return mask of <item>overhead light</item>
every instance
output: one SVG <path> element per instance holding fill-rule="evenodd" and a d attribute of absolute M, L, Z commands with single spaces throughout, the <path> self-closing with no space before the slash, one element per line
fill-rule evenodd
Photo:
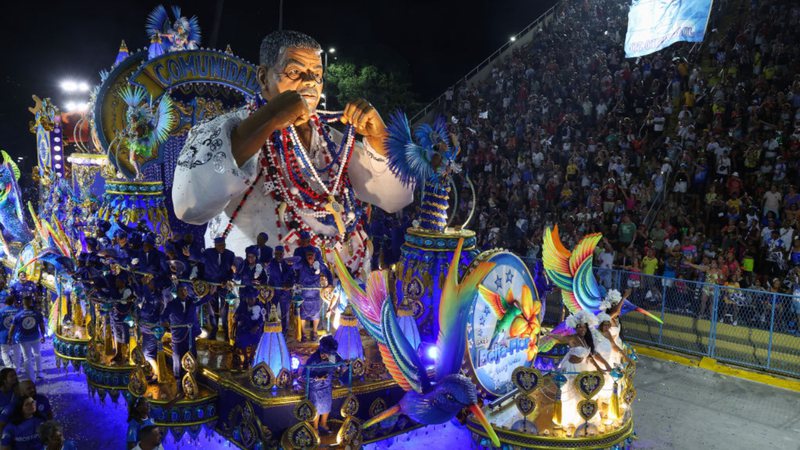
<path fill-rule="evenodd" d="M 510 42 L 515 42 L 516 40 L 516 36 L 511 36 L 510 38 Z"/>
<path fill-rule="evenodd" d="M 90 89 L 90 87 L 88 83 L 84 81 L 77 83 L 77 90 L 81 92 L 88 92 Z"/>
<path fill-rule="evenodd" d="M 60 88 L 66 92 L 74 92 L 78 90 L 78 83 L 72 80 L 65 80 L 60 83 Z"/>
<path fill-rule="evenodd" d="M 65 103 L 64 108 L 66 111 L 71 112 L 75 110 L 76 108 L 76 102 L 72 101 L 69 101 Z"/>
<path fill-rule="evenodd" d="M 332 48 L 329 48 L 328 52 L 332 54 L 336 52 L 336 49 L 334 47 L 330 47 Z"/>

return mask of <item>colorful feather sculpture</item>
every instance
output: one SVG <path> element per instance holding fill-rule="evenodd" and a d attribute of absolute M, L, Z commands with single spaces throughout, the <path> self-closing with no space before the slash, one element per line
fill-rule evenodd
<path fill-rule="evenodd" d="M 129 151 L 131 162 L 135 167 L 134 154 L 144 158 L 150 158 L 157 147 L 169 138 L 169 134 L 177 122 L 177 117 L 173 103 L 168 94 L 163 95 L 155 106 L 154 100 L 143 88 L 136 86 L 126 85 L 118 93 L 127 106 L 125 127 L 121 134 L 122 140 Z"/>
<path fill-rule="evenodd" d="M 463 238 L 455 250 L 444 285 L 439 305 L 439 334 L 436 345 L 440 355 L 436 362 L 434 380 L 429 380 L 427 372 L 415 350 L 404 336 L 398 323 L 393 303 L 389 298 L 384 272 L 371 272 L 364 291 L 350 274 L 338 253 L 334 255 L 334 268 L 357 317 L 367 331 L 377 342 L 384 363 L 392 378 L 407 392 L 399 403 L 364 423 L 365 428 L 400 412 L 423 424 L 438 424 L 448 421 L 464 408 L 469 408 L 484 427 L 495 445 L 499 447 L 499 439 L 480 408 L 474 383 L 459 373 L 466 348 L 466 327 L 468 310 L 477 293 L 478 285 L 495 264 L 485 262 L 480 264 L 458 284 L 458 264 L 463 244 Z"/>
<path fill-rule="evenodd" d="M 602 234 L 595 233 L 584 236 L 571 252 L 565 248 L 560 239 L 557 225 L 552 228 L 545 229 L 543 241 L 543 265 L 546 273 L 550 279 L 561 291 L 563 302 L 572 315 L 584 310 L 596 314 L 601 311 L 601 306 L 607 294 L 606 288 L 599 284 L 593 273 L 593 254 L 596 247 L 602 238 Z M 624 300 L 623 311 L 635 310 L 660 323 L 660 319 L 647 311 L 634 305 L 627 300 Z M 539 351 L 546 351 L 553 347 L 555 341 L 546 335 L 539 343 Z M 575 331 L 563 324 L 555 328 L 552 333 L 563 336 Z"/>
<path fill-rule="evenodd" d="M 0 166 L 0 224 L 2 225 L 4 238 L 9 241 L 13 241 L 25 243 L 31 240 L 33 236 L 28 226 L 25 222 L 23 212 L 22 200 L 18 183 L 21 174 L 17 165 L 6 151 L 0 150 L 3 160 Z"/>

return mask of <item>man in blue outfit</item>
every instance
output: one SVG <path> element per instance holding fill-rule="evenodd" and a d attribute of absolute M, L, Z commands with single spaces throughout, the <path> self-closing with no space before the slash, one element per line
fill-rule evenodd
<path fill-rule="evenodd" d="M 273 302 L 277 303 L 280 307 L 282 329 L 284 334 L 288 333 L 289 325 L 289 317 L 291 298 L 291 293 L 287 288 L 292 286 L 294 278 L 294 272 L 284 259 L 284 246 L 276 246 L 274 250 L 274 257 L 267 265 L 266 269 L 267 275 L 267 285 L 275 289 L 274 291 Z"/>
<path fill-rule="evenodd" d="M 244 369 L 249 368 L 252 364 L 256 346 L 260 339 L 263 330 L 266 312 L 265 307 L 259 302 L 258 297 L 259 292 L 256 288 L 249 286 L 242 286 L 239 291 L 240 298 L 241 300 L 234 315 L 234 328 L 232 332 L 235 337 L 233 365 L 235 369 Z"/>
<path fill-rule="evenodd" d="M 153 374 L 157 374 L 157 355 L 159 348 L 159 338 L 154 333 L 154 329 L 160 325 L 160 321 L 167 302 L 172 299 L 171 286 L 162 277 L 158 277 L 159 273 L 151 272 L 142 276 L 142 281 L 137 290 L 138 325 L 140 334 L 140 341 L 144 357 L 153 369 Z"/>
<path fill-rule="evenodd" d="M 257 243 L 253 245 L 246 248 L 246 252 L 253 251 L 256 257 L 257 262 L 263 265 L 267 263 L 272 259 L 273 255 L 273 249 L 269 246 L 267 244 L 269 236 L 264 232 L 260 232 L 257 237 Z"/>
<path fill-rule="evenodd" d="M 0 310 L 0 357 L 3 366 L 12 368 L 17 367 L 21 367 L 22 363 L 22 355 L 19 345 L 9 340 L 10 333 L 15 315 L 21 311 L 15 304 L 15 299 L 11 296 L 6 296 L 4 305 Z"/>
<path fill-rule="evenodd" d="M 303 260 L 298 263 L 294 266 L 296 273 L 298 283 L 303 288 L 302 292 L 301 319 L 305 321 L 310 321 L 312 325 L 311 340 L 316 342 L 317 336 L 317 329 L 321 317 L 322 301 L 320 296 L 321 280 L 324 276 L 328 285 L 332 285 L 332 275 L 325 265 L 317 259 L 317 253 L 311 249 L 307 249 Z"/>
<path fill-rule="evenodd" d="M 11 285 L 11 293 L 15 296 L 18 308 L 22 306 L 22 300 L 26 297 L 31 297 L 34 301 L 34 306 L 37 304 L 36 300 L 38 296 L 39 290 L 38 286 L 27 278 L 27 273 L 24 271 L 18 271 L 18 280 Z"/>
<path fill-rule="evenodd" d="M 121 364 L 126 364 L 129 356 L 130 326 L 127 320 L 130 320 L 133 307 L 134 299 L 133 291 L 128 285 L 127 277 L 121 276 L 114 277 L 114 288 L 107 291 L 108 297 L 112 306 L 109 314 L 115 345 L 115 351 L 112 361 Z"/>
<path fill-rule="evenodd" d="M 45 330 L 43 317 L 41 313 L 33 309 L 33 301 L 32 297 L 25 297 L 23 300 L 23 310 L 16 314 L 14 318 L 9 332 L 8 343 L 15 342 L 21 347 L 24 360 L 24 364 L 30 380 L 41 378 L 41 355 L 40 346 L 44 341 Z"/>
<path fill-rule="evenodd" d="M 195 338 L 201 333 L 197 315 L 197 308 L 215 297 L 217 288 L 212 286 L 208 295 L 199 300 L 193 293 L 191 284 L 186 282 L 180 282 L 177 289 L 177 296 L 167 304 L 162 316 L 162 322 L 168 323 L 172 334 L 172 349 L 173 373 L 178 381 L 178 390 L 183 390 L 180 382 L 181 372 L 181 358 L 187 352 L 195 353 Z"/>
<path fill-rule="evenodd" d="M 244 264 L 237 275 L 240 283 L 246 285 L 252 285 L 263 284 L 266 280 L 265 266 L 257 261 L 257 251 L 251 245 L 246 251 L 246 259 Z"/>
<path fill-rule="evenodd" d="M 322 256 L 320 250 L 316 247 L 311 244 L 311 236 L 309 232 L 305 231 L 300 231 L 299 236 L 298 247 L 293 251 L 293 256 L 301 259 L 305 259 L 306 251 L 311 250 L 315 253 L 317 261 L 322 261 Z"/>
<path fill-rule="evenodd" d="M 155 273 L 161 270 L 165 259 L 165 255 L 155 247 L 156 242 L 155 235 L 149 234 L 144 237 L 141 253 L 137 254 L 135 268 L 140 271 L 151 272 Z"/>
<path fill-rule="evenodd" d="M 233 252 L 226 249 L 225 237 L 217 237 L 214 241 L 214 248 L 205 249 L 202 256 L 203 270 L 203 279 L 209 282 L 224 284 L 233 280 L 235 272 L 235 256 Z M 226 297 L 228 292 L 228 288 L 221 288 L 216 290 L 215 298 L 210 303 L 210 323 L 211 327 L 208 339 L 215 340 L 219 326 L 218 321 L 222 319 L 223 335 L 224 340 L 228 340 L 228 305 L 226 301 Z"/>

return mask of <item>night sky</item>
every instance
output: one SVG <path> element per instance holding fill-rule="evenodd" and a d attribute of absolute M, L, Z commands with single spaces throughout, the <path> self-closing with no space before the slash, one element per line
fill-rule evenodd
<path fill-rule="evenodd" d="M 551 6 L 557 0 L 511 0 L 464 2 L 448 0 L 356 1 L 286 1 L 284 5 L 284 28 L 306 32 L 316 38 L 324 48 L 335 47 L 338 55 L 358 63 L 373 63 L 407 74 L 421 100 L 428 101 L 435 97 Z M 67 98 L 60 92 L 59 83 L 64 77 L 85 80 L 93 85 L 99 82 L 98 72 L 113 63 L 121 40 L 125 39 L 131 52 L 148 44 L 144 29 L 146 16 L 159 1 L 79 1 L 57 2 L 16 0 L 5 5 L 0 24 L 4 62 L 0 70 L 0 146 L 14 156 L 24 156 L 26 172 L 35 164 L 35 138 L 27 130 L 32 117 L 26 108 L 32 105 L 31 94 L 52 98 L 62 109 Z M 198 15 L 203 34 L 202 45 L 223 49 L 229 43 L 236 55 L 257 64 L 260 39 L 278 26 L 278 0 L 265 0 L 259 2 L 204 0 L 179 2 L 185 16 Z M 221 6 L 222 12 L 216 45 L 211 42 L 216 14 Z"/>

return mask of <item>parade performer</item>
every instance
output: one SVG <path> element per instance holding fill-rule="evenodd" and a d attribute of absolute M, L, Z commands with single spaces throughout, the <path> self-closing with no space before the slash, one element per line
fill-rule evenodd
<path fill-rule="evenodd" d="M 320 320 L 322 307 L 322 300 L 320 294 L 320 289 L 322 286 L 322 277 L 326 279 L 328 285 L 332 285 L 332 275 L 325 265 L 316 260 L 316 254 L 311 250 L 306 250 L 305 258 L 294 266 L 296 273 L 296 281 L 303 289 L 301 293 L 302 297 L 301 311 L 300 315 L 302 320 L 308 322 L 310 321 L 312 326 L 310 338 L 312 342 L 317 340 L 317 329 Z"/>
<path fill-rule="evenodd" d="M 142 277 L 142 282 L 137 291 L 138 328 L 140 335 L 140 344 L 146 361 L 152 366 L 154 377 L 158 374 L 157 357 L 159 349 L 159 342 L 160 336 L 156 336 L 156 330 L 160 325 L 160 320 L 166 305 L 171 298 L 171 286 L 161 277 L 157 277 L 159 272 L 150 272 Z"/>
<path fill-rule="evenodd" d="M 287 289 L 293 285 L 294 273 L 289 265 L 284 259 L 284 246 L 276 246 L 274 250 L 273 259 L 268 263 L 266 268 L 267 280 L 267 286 L 274 288 L 273 303 L 279 305 L 282 329 L 283 334 L 287 334 L 289 327 L 289 319 L 291 296 L 291 292 Z"/>
<path fill-rule="evenodd" d="M 129 356 L 130 331 L 129 326 L 126 322 L 132 312 L 134 299 L 133 290 L 129 287 L 125 277 L 119 276 L 114 278 L 114 288 L 108 291 L 112 307 L 109 313 L 115 344 L 115 351 L 112 361 L 118 363 L 126 363 Z"/>
<path fill-rule="evenodd" d="M 235 269 L 234 265 L 235 256 L 233 252 L 226 247 L 226 241 L 224 237 L 218 237 L 214 239 L 214 247 L 206 249 L 202 254 L 203 272 L 203 279 L 209 282 L 216 283 L 227 283 L 233 280 Z M 211 329 L 208 337 L 211 341 L 216 339 L 220 318 L 222 322 L 223 337 L 226 341 L 228 338 L 228 305 L 226 301 L 228 289 L 224 288 L 220 288 L 215 291 L 215 297 L 210 303 L 209 312 Z"/>
<path fill-rule="evenodd" d="M 15 304 L 15 300 L 13 296 L 6 296 L 4 305 L 0 310 L 0 357 L 3 366 L 13 368 L 22 366 L 22 356 L 20 346 L 8 337 L 11 336 L 10 332 L 13 324 L 14 318 L 21 310 Z"/>
<path fill-rule="evenodd" d="M 260 232 L 257 237 L 257 241 L 255 245 L 247 247 L 245 252 L 253 252 L 256 257 L 256 259 L 259 264 L 266 265 L 272 259 L 273 255 L 273 251 L 272 247 L 268 246 L 267 243 L 269 239 L 269 235 L 264 232 Z"/>
<path fill-rule="evenodd" d="M 152 234 L 147 234 L 143 240 L 142 249 L 136 257 L 136 261 L 134 264 L 136 270 L 157 273 L 162 269 L 164 263 L 165 255 L 155 247 L 156 239 Z"/>
<path fill-rule="evenodd" d="M 344 360 L 337 352 L 339 343 L 331 336 L 325 336 L 320 341 L 318 348 L 308 359 L 305 365 L 310 369 L 303 372 L 308 374 L 310 382 L 308 396 L 310 401 L 314 404 L 317 414 L 314 419 L 314 425 L 322 436 L 332 434 L 327 424 L 332 402 L 332 386 L 333 376 L 340 372 L 340 368 L 333 365 Z"/>
<path fill-rule="evenodd" d="M 258 249 L 249 246 L 246 252 L 246 259 L 244 264 L 237 274 L 238 282 L 245 285 L 254 285 L 261 284 L 266 281 L 266 273 L 263 265 L 258 262 Z"/>
<path fill-rule="evenodd" d="M 211 286 L 209 294 L 199 300 L 192 292 L 191 283 L 181 282 L 177 288 L 177 295 L 166 307 L 161 320 L 169 324 L 172 336 L 172 350 L 173 372 L 176 379 L 180 381 L 181 373 L 181 358 L 188 350 L 195 354 L 195 338 L 200 334 L 200 328 L 197 316 L 197 307 L 209 302 L 215 296 L 216 286 Z M 182 383 L 178 381 L 178 390 L 182 391 Z"/>
<path fill-rule="evenodd" d="M 576 332 L 568 336 L 551 335 L 559 342 L 569 345 L 570 349 L 559 364 L 559 370 L 564 372 L 568 380 L 562 387 L 561 397 L 562 405 L 562 418 L 561 425 L 573 434 L 575 428 L 584 422 L 577 410 L 577 404 L 581 400 L 581 396 L 574 384 L 574 380 L 579 372 L 592 371 L 610 371 L 611 367 L 608 363 L 597 351 L 591 330 L 597 323 L 595 315 L 587 311 L 581 311 L 568 317 L 565 323 Z M 594 423 L 600 416 L 595 416 L 590 423 Z"/>
<path fill-rule="evenodd" d="M 30 380 L 37 380 L 41 378 L 41 355 L 40 346 L 45 340 L 45 334 L 44 319 L 41 313 L 33 309 L 33 302 L 31 297 L 25 297 L 23 300 L 23 310 L 16 314 L 14 318 L 9 332 L 8 343 L 17 343 L 22 351 L 25 369 Z"/>
<path fill-rule="evenodd" d="M 28 280 L 26 271 L 18 271 L 18 279 L 11 285 L 10 289 L 12 294 L 16 299 L 16 305 L 21 308 L 22 304 L 22 300 L 26 297 L 30 297 L 34 299 L 34 305 L 36 305 L 36 300 L 40 290 L 35 282 Z"/>
<path fill-rule="evenodd" d="M 231 333 L 235 336 L 233 364 L 234 368 L 244 369 L 249 368 L 252 364 L 256 346 L 258 343 L 262 333 L 266 314 L 266 309 L 258 300 L 258 290 L 250 286 L 244 286 L 239 289 L 239 294 L 241 301 L 234 315 L 234 328 Z"/>
<path fill-rule="evenodd" d="M 327 248 L 337 247 L 351 269 L 358 269 L 369 259 L 366 234 L 362 223 L 365 202 L 375 205 L 388 212 L 398 211 L 412 201 L 413 187 L 404 185 L 388 168 L 385 153 L 386 126 L 378 112 L 364 99 L 347 104 L 341 116 L 317 112 L 323 86 L 323 69 L 320 44 L 303 33 L 283 30 L 271 33 L 262 42 L 257 77 L 262 91 L 253 106 L 220 116 L 191 130 L 177 163 L 172 194 L 177 218 L 192 224 L 209 223 L 206 240 L 222 235 L 229 237 L 231 249 L 237 252 L 254 243 L 258 232 L 267 231 L 271 245 L 295 245 L 301 231 L 313 232 L 312 242 Z M 325 124 L 336 118 L 346 125 L 345 136 Z M 365 137 L 361 142 L 356 142 L 355 134 Z"/>

